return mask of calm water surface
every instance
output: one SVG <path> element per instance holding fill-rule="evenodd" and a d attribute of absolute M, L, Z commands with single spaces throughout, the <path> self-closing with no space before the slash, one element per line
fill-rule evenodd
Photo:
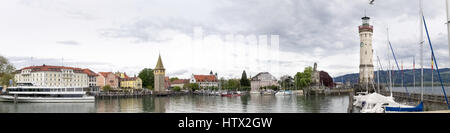
<path fill-rule="evenodd" d="M 191 95 L 186 95 L 184 96 L 160 97 L 156 97 L 120 98 L 97 98 L 95 103 L 20 103 L 16 104 L 8 102 L 0 102 L 0 113 L 101 113 L 106 112 L 143 113 L 346 113 L 349 102 L 349 96 L 345 95 L 337 96 L 274 96 L 252 95 L 246 95 L 238 97 L 203 96 Z"/>

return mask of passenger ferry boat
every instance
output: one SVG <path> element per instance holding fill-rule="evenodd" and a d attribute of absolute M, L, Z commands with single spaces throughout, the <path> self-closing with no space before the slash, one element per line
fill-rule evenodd
<path fill-rule="evenodd" d="M 41 102 L 48 103 L 86 103 L 95 102 L 95 96 L 87 96 L 85 91 L 80 87 L 50 87 L 28 86 L 21 86 L 19 87 L 8 87 L 5 93 L 0 94 L 0 101 L 17 102 L 34 102 L 43 103 Z"/>

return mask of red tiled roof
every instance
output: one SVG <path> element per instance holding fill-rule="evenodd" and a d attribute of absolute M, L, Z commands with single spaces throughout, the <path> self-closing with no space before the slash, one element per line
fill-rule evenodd
<path fill-rule="evenodd" d="M 169 77 L 165 77 L 164 81 L 165 79 L 165 82 L 171 81 L 169 79 Z"/>
<path fill-rule="evenodd" d="M 45 64 L 41 66 L 31 66 L 20 69 L 19 71 L 26 69 L 31 69 L 32 72 L 43 71 L 61 71 L 61 69 L 70 69 L 74 71 L 74 73 L 85 73 L 89 75 L 89 76 L 93 76 L 97 75 L 97 74 L 89 69 L 84 69 L 72 67 L 58 66 L 53 66 L 45 65 Z"/>
<path fill-rule="evenodd" d="M 178 79 L 180 80 L 175 80 L 170 83 L 172 84 L 182 84 L 189 83 L 189 80 L 187 79 Z"/>
<path fill-rule="evenodd" d="M 107 77 L 109 75 L 107 74 L 112 74 L 112 72 L 99 72 L 99 75 L 100 73 L 103 77 Z"/>
<path fill-rule="evenodd" d="M 83 69 L 83 72 L 87 74 L 89 76 L 98 76 L 98 74 L 97 74 L 91 70 L 89 69 Z"/>
<path fill-rule="evenodd" d="M 217 82 L 217 80 L 215 76 L 216 75 L 194 75 L 195 80 L 198 82 Z"/>

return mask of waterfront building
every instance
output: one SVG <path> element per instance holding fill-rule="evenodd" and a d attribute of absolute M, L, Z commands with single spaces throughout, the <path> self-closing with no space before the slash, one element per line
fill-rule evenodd
<path fill-rule="evenodd" d="M 364 16 L 366 17 L 362 17 L 362 25 L 359 26 L 360 46 L 360 53 L 359 80 L 359 84 L 362 85 L 366 86 L 373 83 L 374 75 L 374 68 L 372 59 L 373 59 L 372 39 L 373 35 L 373 26 L 369 24 L 370 17 Z"/>
<path fill-rule="evenodd" d="M 199 87 L 204 89 L 207 88 L 219 87 L 219 82 L 217 76 L 212 74 L 212 72 L 208 75 L 194 75 L 193 73 L 189 81 L 191 83 L 196 83 L 200 86 Z"/>
<path fill-rule="evenodd" d="M 142 81 L 139 77 L 133 76 L 135 77 L 130 77 L 124 72 L 117 72 L 113 74 L 117 77 L 118 77 L 119 80 L 118 85 L 120 88 L 129 89 L 141 89 L 142 87 Z"/>
<path fill-rule="evenodd" d="M 134 76 L 134 77 L 121 78 L 120 82 L 120 86 L 121 88 L 134 89 L 141 89 L 142 87 L 142 80 L 138 77 Z"/>
<path fill-rule="evenodd" d="M 165 69 L 162 62 L 161 57 L 159 54 L 158 60 L 156 66 L 154 70 L 154 87 L 155 85 L 154 91 L 157 92 L 165 92 L 167 88 L 165 87 L 167 87 L 165 79 Z"/>
<path fill-rule="evenodd" d="M 176 87 L 184 88 L 184 85 L 188 84 L 190 80 L 188 79 L 177 79 L 179 80 L 175 80 L 171 82 L 170 81 L 170 86 L 171 88 Z"/>
<path fill-rule="evenodd" d="M 114 74 L 119 78 L 118 85 L 119 87 L 123 88 L 121 82 L 122 84 L 122 80 L 124 80 L 130 77 L 128 75 L 127 76 L 125 72 L 121 73 L 123 72 L 115 72 Z"/>
<path fill-rule="evenodd" d="M 167 75 L 164 79 L 164 88 L 167 88 L 165 89 L 170 88 L 171 84 L 170 79 Z"/>
<path fill-rule="evenodd" d="M 273 85 L 278 86 L 278 84 L 277 79 L 268 72 L 260 72 L 255 76 L 251 78 L 251 91 L 254 92 L 260 92 L 262 87 L 272 86 Z"/>
<path fill-rule="evenodd" d="M 97 85 L 101 88 L 105 86 L 105 85 L 109 85 L 111 88 L 115 88 L 115 89 L 119 87 L 119 77 L 114 74 L 115 73 L 109 72 L 99 72 L 98 76 L 97 77 Z"/>
<path fill-rule="evenodd" d="M 25 85 L 29 85 L 41 87 L 72 87 L 89 88 L 89 79 L 88 74 L 93 75 L 96 73 L 90 73 L 88 69 L 84 69 L 72 67 L 58 66 L 50 66 L 45 64 L 41 66 L 32 66 L 26 67 L 16 71 L 14 80 L 18 84 Z"/>
<path fill-rule="evenodd" d="M 97 78 L 98 74 L 89 69 L 83 69 L 83 72 L 87 74 L 88 76 L 88 86 L 92 88 L 93 87 L 97 87 Z"/>

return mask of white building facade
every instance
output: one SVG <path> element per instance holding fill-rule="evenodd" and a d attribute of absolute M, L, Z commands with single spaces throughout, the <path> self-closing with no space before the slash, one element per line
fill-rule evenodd
<path fill-rule="evenodd" d="M 271 86 L 273 85 L 277 86 L 279 85 L 276 78 L 269 73 L 267 72 L 263 72 L 259 73 L 255 76 L 251 78 L 251 91 L 253 92 L 257 92 L 261 91 L 261 87 Z"/>
<path fill-rule="evenodd" d="M 22 69 L 16 71 L 15 78 L 16 84 L 32 84 L 33 86 L 54 87 L 81 87 L 85 88 L 89 87 L 89 81 L 88 74 L 83 72 L 83 69 L 70 67 L 56 66 L 51 66 L 44 65 L 40 66 L 34 66 L 26 67 Z"/>
<path fill-rule="evenodd" d="M 207 75 L 196 75 L 192 74 L 191 79 L 190 77 L 189 83 L 196 83 L 200 86 L 199 87 L 204 89 L 205 88 L 210 88 L 217 87 L 217 88 L 219 87 L 219 83 L 217 78 L 216 75 L 211 75 L 213 74 Z"/>

